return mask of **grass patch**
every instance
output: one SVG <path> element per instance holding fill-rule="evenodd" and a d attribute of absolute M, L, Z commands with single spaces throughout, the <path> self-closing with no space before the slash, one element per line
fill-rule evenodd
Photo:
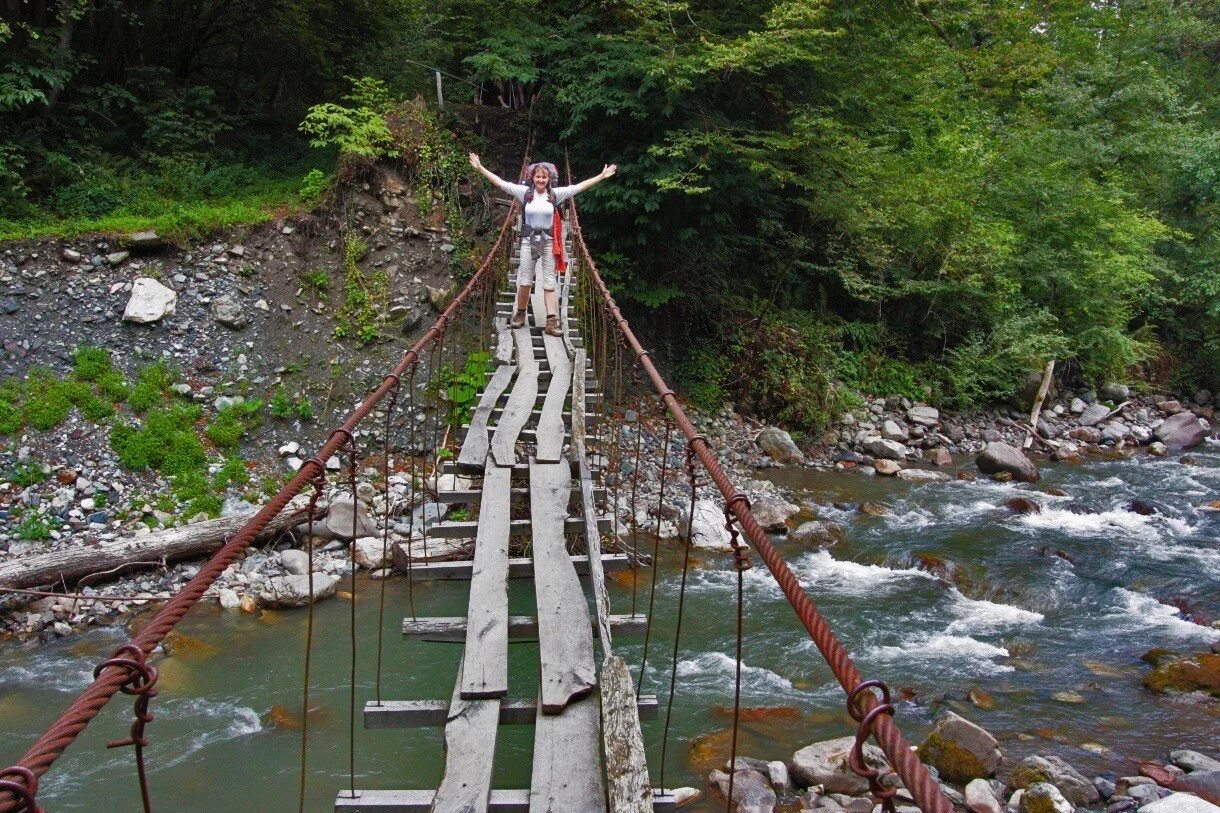
<path fill-rule="evenodd" d="M 14 527 L 20 539 L 30 541 L 44 540 L 50 538 L 52 529 L 59 524 L 59 519 L 52 517 L 46 517 L 35 514 L 30 514 Z"/>
<path fill-rule="evenodd" d="M 336 338 L 354 336 L 362 347 L 379 337 L 386 318 L 389 293 L 389 280 L 385 271 L 379 270 L 366 274 L 357 266 L 368 251 L 367 244 L 357 235 L 349 234 L 344 241 L 344 257 L 345 277 L 344 300 L 337 315 L 339 323 L 333 332 Z"/>
<path fill-rule="evenodd" d="M 249 430 L 257 427 L 261 423 L 260 411 L 263 405 L 261 400 L 256 399 L 228 405 L 221 409 L 205 430 L 205 435 L 218 447 L 225 449 L 234 449 Z"/>
<path fill-rule="evenodd" d="M 274 394 L 269 403 L 269 410 L 276 419 L 285 420 L 295 417 L 301 420 L 311 420 L 314 416 L 314 411 L 311 403 L 305 395 L 299 395 L 295 398 L 290 398 L 284 388 L 280 387 Z"/>
<path fill-rule="evenodd" d="M 32 461 L 26 461 L 17 465 L 4 479 L 20 487 L 24 488 L 44 482 L 49 478 L 50 472 L 44 469 L 43 465 Z"/>
<path fill-rule="evenodd" d="M 176 376 L 164 361 L 158 361 L 144 368 L 139 372 L 137 380 L 128 397 L 128 403 L 132 410 L 138 413 L 143 413 L 155 406 L 163 404 L 169 396 L 171 385 L 175 382 Z"/>
<path fill-rule="evenodd" d="M 149 410 L 141 427 L 122 423 L 111 429 L 110 442 L 124 467 L 137 470 L 149 468 L 174 476 L 206 465 L 206 453 L 194 427 L 202 412 L 198 405 L 173 404 L 169 406 Z"/>

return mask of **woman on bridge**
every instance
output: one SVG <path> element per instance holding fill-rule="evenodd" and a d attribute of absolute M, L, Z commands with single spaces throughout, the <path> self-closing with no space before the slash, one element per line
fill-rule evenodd
<path fill-rule="evenodd" d="M 558 176 L 556 166 L 546 162 L 530 164 L 527 175 L 531 181 L 529 185 L 507 182 L 484 167 L 476 153 L 469 153 L 470 164 L 499 188 L 512 195 L 523 205 L 525 217 L 520 248 L 520 259 L 516 280 L 517 284 L 516 309 L 509 327 L 519 328 L 525 325 L 530 292 L 535 278 L 535 267 L 540 261 L 545 308 L 547 316 L 545 332 L 553 336 L 561 336 L 557 314 L 556 279 L 556 261 L 563 267 L 562 229 L 558 206 L 574 195 L 615 174 L 617 167 L 613 164 L 605 165 L 601 173 L 575 185 L 559 187 L 553 185 Z"/>

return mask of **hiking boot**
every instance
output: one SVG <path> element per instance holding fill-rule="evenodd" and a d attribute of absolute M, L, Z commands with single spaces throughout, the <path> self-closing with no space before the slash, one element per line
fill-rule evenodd
<path fill-rule="evenodd" d="M 523 309 L 521 310 L 516 310 L 512 319 L 509 323 L 509 327 L 513 329 L 521 328 L 525 326 L 527 315 L 527 311 Z"/>
<path fill-rule="evenodd" d="M 547 335 L 561 337 L 562 333 L 559 326 L 557 315 L 552 314 L 547 316 L 546 325 L 544 331 Z"/>

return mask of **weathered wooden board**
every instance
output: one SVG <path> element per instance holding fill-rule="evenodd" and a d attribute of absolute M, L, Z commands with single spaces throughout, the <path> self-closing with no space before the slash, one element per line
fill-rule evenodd
<path fill-rule="evenodd" d="M 428 528 L 427 532 L 429 540 L 473 538 L 477 535 L 478 521 L 463 521 L 438 522 Z M 565 532 L 583 532 L 584 526 L 584 520 L 579 518 L 571 518 L 565 521 Z M 511 520 L 510 527 L 513 532 L 528 531 L 531 527 L 531 520 L 525 519 Z M 611 521 L 608 517 L 599 521 L 603 531 L 609 530 Z M 512 471 L 508 467 L 505 472 Z"/>
<path fill-rule="evenodd" d="M 458 458 L 459 466 L 482 466 L 487 458 L 489 447 L 489 437 L 488 422 L 500 396 L 507 388 L 515 373 L 515 367 L 511 365 L 499 367 L 485 388 L 478 405 L 472 415 Z"/>
<path fill-rule="evenodd" d="M 588 695 L 596 685 L 590 618 L 586 598 L 566 548 L 564 526 L 571 489 L 570 465 L 565 461 L 561 463 L 530 463 L 530 506 L 532 525 L 532 554 L 535 566 L 534 578 L 539 629 L 542 709 L 545 714 L 558 714 L 574 699 Z"/>
<path fill-rule="evenodd" d="M 597 697 L 589 696 L 571 703 L 558 714 L 540 714 L 536 722 L 529 806 L 529 813 L 606 813 L 605 787 L 601 776 L 599 706 Z"/>
<path fill-rule="evenodd" d="M 507 666 L 508 627 L 507 590 L 511 470 L 497 467 L 488 459 L 485 470 L 468 604 L 466 639 L 462 669 L 461 696 L 466 699 L 501 697 L 508 693 Z"/>
<path fill-rule="evenodd" d="M 581 493 L 581 502 L 587 552 L 590 557 L 590 580 L 594 595 L 598 634 L 602 647 L 603 659 L 612 653 L 612 636 L 609 621 L 610 605 L 601 563 L 601 533 L 607 530 L 597 517 L 592 476 L 585 453 L 585 431 L 573 424 L 572 456 L 578 464 Z M 572 391 L 573 408 L 579 414 L 584 409 L 584 396 L 583 377 L 578 374 L 573 376 Z M 584 350 L 577 350 L 575 360 L 577 373 L 583 368 L 585 363 Z"/>
<path fill-rule="evenodd" d="M 414 728 L 444 726 L 449 714 L 449 702 L 441 700 L 423 700 L 405 701 L 383 700 L 379 706 L 375 701 L 367 701 L 364 708 L 364 724 L 367 729 Z M 506 698 L 498 701 L 500 705 L 499 725 L 534 725 L 537 714 L 537 704 L 535 699 L 512 699 Z M 636 700 L 640 720 L 654 720 L 658 718 L 659 705 L 655 695 L 640 695 Z"/>
<path fill-rule="evenodd" d="M 486 813 L 490 796 L 496 737 L 501 704 L 498 699 L 464 700 L 461 695 L 461 678 L 454 689 L 445 726 L 445 761 L 444 774 L 431 808 L 431 813 Z M 465 674 L 460 667 L 459 674 Z"/>
<path fill-rule="evenodd" d="M 513 331 L 518 355 L 518 373 L 503 414 L 498 424 L 491 443 L 492 456 L 498 466 L 512 466 L 516 461 L 516 444 L 518 435 L 528 420 L 538 396 L 538 367 L 533 347 L 529 340 L 529 328 L 521 328 Z"/>
<path fill-rule="evenodd" d="M 531 297 L 531 301 L 534 325 L 539 328 L 545 327 L 546 322 L 546 312 L 544 298 L 544 294 L 540 283 L 534 286 Z"/>
<path fill-rule="evenodd" d="M 537 460 L 541 463 L 556 463 L 561 459 L 565 430 L 562 416 L 572 379 L 573 368 L 561 338 L 547 335 L 544 337 L 546 356 L 552 373 L 537 429 Z"/>
<path fill-rule="evenodd" d="M 508 326 L 508 318 L 498 317 L 494 321 L 496 336 L 495 364 L 502 365 L 511 363 L 514 343 L 511 332 Z"/>
<path fill-rule="evenodd" d="M 439 616 L 425 617 L 421 616 L 416 618 L 406 617 L 403 622 L 402 635 L 413 638 L 423 638 L 435 641 L 465 641 L 467 634 L 468 623 L 466 616 Z M 645 631 L 647 616 L 643 614 L 621 614 L 608 616 L 607 622 L 611 629 L 620 634 L 630 635 L 641 634 Z M 510 615 L 507 622 L 509 638 L 538 638 L 538 625 L 536 616 L 520 615 Z"/>
<path fill-rule="evenodd" d="M 635 688 L 626 662 L 619 656 L 609 656 L 604 659 L 599 679 L 602 739 L 608 789 L 609 813 L 647 813 L 652 807 L 653 795 L 636 704 Z"/>
<path fill-rule="evenodd" d="M 340 792 L 335 805 L 335 813 L 429 813 L 434 794 L 433 790 L 357 790 L 357 798 L 347 798 L 348 791 Z M 530 791 L 518 789 L 492 790 L 488 813 L 527 813 L 530 809 Z M 659 813 L 669 813 L 675 809 L 673 793 L 659 792 L 654 797 L 653 810 Z"/>
<path fill-rule="evenodd" d="M 433 579 L 470 579 L 472 570 L 472 561 L 455 561 L 433 562 L 413 566 L 415 577 L 422 580 Z M 509 559 L 509 578 L 532 578 L 534 574 L 534 565 L 532 559 L 522 558 Z M 605 572 L 616 572 L 631 569 L 630 561 L 625 554 L 602 554 L 602 565 Z M 583 555 L 570 556 L 573 566 L 578 574 L 585 575 L 589 570 L 588 556 Z"/>

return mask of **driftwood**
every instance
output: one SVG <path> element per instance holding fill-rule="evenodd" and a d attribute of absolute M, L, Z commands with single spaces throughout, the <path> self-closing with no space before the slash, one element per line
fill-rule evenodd
<path fill-rule="evenodd" d="M 131 562 L 166 562 L 205 556 L 218 549 L 256 514 L 258 510 L 250 510 L 229 516 L 141 536 L 127 537 L 102 542 L 96 545 L 75 545 L 47 553 L 21 557 L 0 563 L 0 588 L 22 588 L 64 583 L 71 584 L 87 576 L 103 571 L 116 571 Z M 267 525 L 263 536 L 286 530 L 302 521 L 305 500 L 299 497 Z"/>

